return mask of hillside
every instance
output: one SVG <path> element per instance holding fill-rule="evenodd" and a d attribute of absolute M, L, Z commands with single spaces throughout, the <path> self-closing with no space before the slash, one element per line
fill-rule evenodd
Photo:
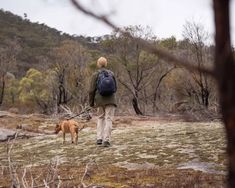
<path fill-rule="evenodd" d="M 49 54 L 52 48 L 60 46 L 61 42 L 68 40 L 72 40 L 77 41 L 86 46 L 87 40 L 85 37 L 79 36 L 72 36 L 57 30 L 49 27 L 44 24 L 34 23 L 30 22 L 27 18 L 23 19 L 22 17 L 15 15 L 9 11 L 5 11 L 1 9 L 0 12 L 0 47 L 9 46 L 8 44 L 14 41 L 19 46 L 20 50 L 17 56 L 17 67 L 18 69 L 16 73 L 20 76 L 24 75 L 26 71 L 30 68 L 39 68 L 41 60 L 44 58 L 46 68 L 50 63 L 53 63 L 53 60 L 50 60 Z"/>
<path fill-rule="evenodd" d="M 1 68 L 0 75 L 2 81 L 0 84 L 0 106 L 6 109 L 14 107 L 22 108 L 25 113 L 34 112 L 51 113 L 58 112 L 56 105 L 65 104 L 78 109 L 87 103 L 87 90 L 89 85 L 88 81 L 91 74 L 95 69 L 97 60 L 100 56 L 104 56 L 109 60 L 108 68 L 112 70 L 117 77 L 118 85 L 118 91 L 117 95 L 120 99 L 118 105 L 121 112 L 126 111 L 130 114 L 134 113 L 139 114 L 155 114 L 161 112 L 168 112 L 173 113 L 178 112 L 182 113 L 192 111 L 194 116 L 196 111 L 210 111 L 204 114 L 210 118 L 217 114 L 218 111 L 217 92 L 214 81 L 202 73 L 203 79 L 192 74 L 187 70 L 183 68 L 174 67 L 154 54 L 148 53 L 144 46 L 138 44 L 137 41 L 119 33 L 114 32 L 110 35 L 99 36 L 95 37 L 87 37 L 76 35 L 70 35 L 49 27 L 44 24 L 33 23 L 28 20 L 26 15 L 22 18 L 4 10 L 0 10 L 0 56 L 1 60 L 0 64 Z M 189 59 L 196 63 L 197 66 L 211 67 L 213 60 L 213 51 L 210 46 L 202 45 L 194 45 L 190 38 L 186 38 L 182 41 L 177 41 L 174 36 L 164 39 L 156 40 L 157 37 L 152 34 L 142 26 L 129 26 L 123 29 L 133 35 L 145 40 L 149 40 L 160 47 L 170 50 L 172 54 L 176 54 L 183 59 Z M 188 29 L 198 26 L 189 23 Z M 198 38 L 204 37 L 194 33 L 195 37 Z M 184 84 L 185 80 L 189 80 L 188 84 Z M 195 44 L 201 44 L 200 40 Z M 14 81 L 9 79 L 16 78 Z"/>

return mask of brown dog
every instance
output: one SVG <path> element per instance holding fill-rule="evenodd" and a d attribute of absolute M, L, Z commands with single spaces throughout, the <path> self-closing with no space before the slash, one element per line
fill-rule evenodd
<path fill-rule="evenodd" d="M 72 120 L 64 120 L 62 121 L 56 125 L 55 132 L 57 135 L 61 130 L 63 134 L 63 145 L 65 142 L 65 135 L 66 133 L 70 133 L 71 135 L 71 142 L 77 144 L 78 140 L 78 137 L 79 125 L 76 121 Z M 80 130 L 82 129 L 81 127 Z"/>

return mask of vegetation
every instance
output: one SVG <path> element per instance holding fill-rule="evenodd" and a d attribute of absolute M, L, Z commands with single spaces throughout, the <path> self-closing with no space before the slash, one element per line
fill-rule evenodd
<path fill-rule="evenodd" d="M 181 112 L 195 114 L 207 114 L 219 111 L 218 106 L 218 98 L 216 90 L 215 81 L 205 73 L 209 72 L 216 80 L 219 87 L 222 114 L 226 129 L 229 173 L 228 178 L 228 187 L 234 187 L 235 183 L 234 148 L 235 138 L 233 128 L 235 124 L 234 115 L 234 53 L 230 42 L 228 0 L 223 2 L 214 0 L 214 5 L 216 36 L 216 47 L 206 44 L 207 32 L 199 23 L 186 22 L 183 33 L 184 39 L 178 42 L 174 36 L 164 39 L 159 39 L 151 33 L 151 29 L 140 26 L 131 26 L 123 29 L 135 37 L 127 37 L 121 32 L 115 32 L 111 35 L 96 38 L 79 36 L 70 36 L 48 27 L 43 24 L 32 23 L 25 17 L 24 19 L 9 12 L 0 11 L 0 67 L 0 109 L 6 109 L 17 107 L 22 112 L 41 112 L 49 114 L 59 113 L 61 103 L 77 109 L 86 105 L 88 84 L 89 78 L 95 68 L 96 59 L 102 55 L 108 58 L 110 67 L 116 74 L 119 86 L 118 97 L 119 113 L 134 113 L 138 115 L 154 115 L 160 112 Z M 188 59 L 202 71 L 197 74 L 184 68 L 184 66 L 170 66 L 167 59 L 163 60 L 155 53 L 154 55 L 145 51 L 143 46 L 137 41 L 138 37 L 152 45 L 161 46 L 177 56 Z M 129 173 L 137 174 L 132 186 L 148 186 L 147 182 L 154 186 L 165 184 L 157 179 L 147 179 L 158 175 L 157 171 L 146 170 L 143 174 L 139 171 L 132 171 L 124 172 L 124 176 L 115 176 L 115 174 L 123 169 L 108 167 L 110 175 L 105 178 L 117 179 L 116 183 L 119 185 L 119 180 L 125 177 Z M 10 156 L 11 146 L 8 150 L 9 173 L 14 175 L 14 164 L 12 165 Z M 221 156 L 211 158 L 199 152 L 198 154 L 202 160 L 221 160 Z M 198 134 L 185 131 L 185 135 L 191 137 L 183 141 L 198 139 Z M 95 172 L 98 182 L 108 181 Z M 136 157 L 139 152 L 129 157 L 135 162 L 139 162 Z M 198 186 L 197 182 L 188 181 L 187 186 Z M 24 169 L 22 180 L 26 180 L 27 169 Z M 193 174 L 194 179 L 205 179 Z M 214 62 L 214 71 L 208 71 L 208 67 L 212 68 Z M 215 177 L 207 177 L 210 183 Z M 223 181 L 224 176 L 219 176 L 220 182 Z M 196 145 L 197 149 L 201 147 L 201 143 Z M 85 175 L 78 181 L 83 182 Z M 207 181 L 202 186 L 208 187 Z M 136 181 L 141 177 L 141 182 Z M 185 153 L 190 154 L 189 149 Z M 168 157 L 175 156 L 167 154 Z M 125 149 L 124 154 L 128 154 Z M 2 169 L 2 174 L 6 173 Z M 175 172 L 171 175 L 175 177 Z M 16 180 L 6 180 L 14 182 Z"/>
<path fill-rule="evenodd" d="M 119 113 L 128 113 L 140 115 L 152 115 L 158 112 L 193 112 L 200 111 L 214 113 L 218 112 L 218 99 L 215 86 L 214 81 L 203 73 L 197 75 L 181 67 L 172 66 L 155 55 L 147 53 L 134 39 L 128 38 L 120 33 L 115 32 L 112 34 L 96 38 L 79 36 L 72 36 L 48 27 L 44 24 L 32 23 L 26 17 L 22 18 L 11 13 L 0 10 L 0 41 L 1 59 L 0 63 L 2 68 L 0 72 L 0 105 L 2 109 L 6 109 L 14 107 L 20 108 L 22 112 L 41 112 L 50 114 L 60 112 L 60 104 L 65 104 L 73 108 L 78 110 L 87 103 L 87 91 L 90 77 L 95 68 L 95 63 L 98 57 L 102 55 L 107 57 L 110 63 L 109 68 L 113 70 L 117 77 L 118 83 L 118 97 Z M 144 39 L 169 50 L 174 54 L 191 59 L 199 67 L 211 67 L 213 60 L 213 46 L 209 46 L 204 43 L 206 38 L 206 30 L 197 23 L 186 22 L 183 33 L 185 38 L 181 41 L 177 41 L 174 36 L 164 39 L 159 39 L 153 35 L 150 27 L 134 26 L 130 26 L 124 29 L 136 37 Z"/>

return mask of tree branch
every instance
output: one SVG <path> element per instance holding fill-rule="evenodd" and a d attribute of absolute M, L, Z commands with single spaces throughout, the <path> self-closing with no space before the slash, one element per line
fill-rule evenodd
<path fill-rule="evenodd" d="M 135 40 L 141 45 L 143 46 L 144 50 L 150 53 L 157 55 L 161 58 L 170 63 L 172 63 L 178 66 L 181 66 L 189 70 L 194 71 L 202 72 L 207 74 L 213 77 L 215 77 L 215 72 L 209 68 L 199 67 L 194 63 L 190 62 L 187 60 L 176 57 L 167 51 L 159 47 L 158 47 L 151 43 L 143 39 L 132 36 L 129 32 L 124 31 L 111 22 L 106 16 L 102 15 L 98 15 L 91 11 L 85 8 L 76 0 L 71 0 L 72 4 L 80 11 L 87 15 L 96 19 L 104 23 L 113 29 Z"/>

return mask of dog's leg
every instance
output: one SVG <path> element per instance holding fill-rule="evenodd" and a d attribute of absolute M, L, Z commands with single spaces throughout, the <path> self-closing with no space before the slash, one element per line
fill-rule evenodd
<path fill-rule="evenodd" d="M 75 144 L 79 143 L 78 142 L 78 133 L 74 133 L 75 139 Z"/>
<path fill-rule="evenodd" d="M 74 143 L 74 133 L 71 132 L 71 143 Z"/>
<path fill-rule="evenodd" d="M 65 132 L 63 132 L 63 145 L 65 142 Z"/>

